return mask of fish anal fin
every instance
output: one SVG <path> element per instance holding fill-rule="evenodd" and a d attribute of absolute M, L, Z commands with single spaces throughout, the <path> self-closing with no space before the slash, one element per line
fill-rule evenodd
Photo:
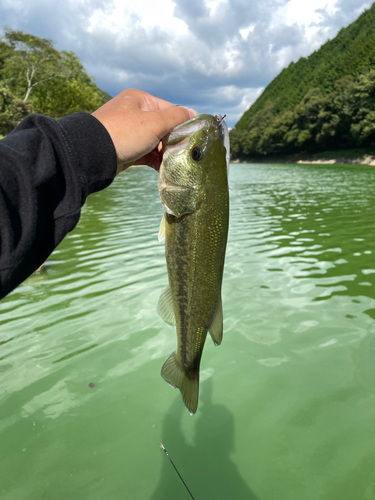
<path fill-rule="evenodd" d="M 208 329 L 215 346 L 217 346 L 221 344 L 223 336 L 223 318 L 222 301 L 220 296 L 211 324 Z"/>
<path fill-rule="evenodd" d="M 168 285 L 161 295 L 158 302 L 157 307 L 157 312 L 163 321 L 168 325 L 173 327 L 176 323 L 173 305 L 172 295 L 170 286 Z"/>
<path fill-rule="evenodd" d="M 199 370 L 189 372 L 189 375 L 184 371 L 177 360 L 176 351 L 174 351 L 164 364 L 161 371 L 161 374 L 165 381 L 169 383 L 171 386 L 180 390 L 184 404 L 192 415 L 196 412 L 198 404 L 199 382 Z"/>

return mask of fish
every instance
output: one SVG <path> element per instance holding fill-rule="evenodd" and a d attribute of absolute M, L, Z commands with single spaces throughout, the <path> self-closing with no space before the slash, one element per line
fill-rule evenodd
<path fill-rule="evenodd" d="M 159 194 L 165 211 L 159 230 L 159 240 L 165 239 L 165 251 L 169 283 L 159 299 L 157 310 L 161 318 L 168 324 L 177 328 L 177 348 L 164 363 L 161 372 L 162 378 L 173 387 L 180 390 L 184 404 L 192 415 L 196 412 L 198 405 L 200 361 L 208 331 L 215 345 L 221 344 L 223 335 L 223 316 L 221 292 L 229 222 L 229 196 L 228 179 L 229 157 L 229 133 L 224 119 L 219 115 L 202 114 L 175 128 L 168 137 L 158 177 Z"/>

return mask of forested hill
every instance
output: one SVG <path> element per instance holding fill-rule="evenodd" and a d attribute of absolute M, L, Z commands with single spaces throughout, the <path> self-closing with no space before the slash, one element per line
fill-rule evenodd
<path fill-rule="evenodd" d="M 368 146 L 374 142 L 375 124 L 375 25 L 375 2 L 370 8 L 362 13 L 359 18 L 346 28 L 342 28 L 334 39 L 327 42 L 307 58 L 302 57 L 297 63 L 292 63 L 279 74 L 267 87 L 250 109 L 245 112 L 231 133 L 232 148 L 234 157 L 296 152 L 303 150 L 323 149 L 328 147 L 339 148 L 337 133 L 344 133 L 349 141 L 344 147 Z"/>

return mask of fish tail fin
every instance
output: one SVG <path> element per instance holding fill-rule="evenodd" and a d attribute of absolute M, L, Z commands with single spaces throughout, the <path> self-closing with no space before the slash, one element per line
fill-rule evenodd
<path fill-rule="evenodd" d="M 192 415 L 196 412 L 198 404 L 199 382 L 199 370 L 189 372 L 189 376 L 181 367 L 176 357 L 176 351 L 174 351 L 164 364 L 161 371 L 161 374 L 165 381 L 169 383 L 171 386 L 180 390 L 185 405 Z"/>

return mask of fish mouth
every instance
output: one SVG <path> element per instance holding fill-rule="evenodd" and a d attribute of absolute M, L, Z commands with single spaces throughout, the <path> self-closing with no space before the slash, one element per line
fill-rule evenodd
<path fill-rule="evenodd" d="M 189 139 L 196 133 L 203 128 L 207 126 L 207 117 L 209 120 L 210 116 L 208 115 L 199 115 L 173 129 L 168 138 L 166 145 L 169 146 L 173 146 L 178 144 L 185 139 Z"/>
<path fill-rule="evenodd" d="M 225 114 L 222 118 L 221 114 L 213 115 L 202 114 L 204 115 L 198 115 L 190 120 L 176 127 L 170 134 L 166 142 L 166 148 L 171 154 L 175 155 L 181 153 L 192 136 L 203 128 L 207 128 L 208 129 L 213 126 L 218 128 L 219 136 L 222 143 L 226 150 L 226 159 L 227 173 L 229 173 L 230 149 L 230 144 L 229 131 L 225 119 Z M 217 128 L 213 135 L 212 139 L 217 138 Z"/>

